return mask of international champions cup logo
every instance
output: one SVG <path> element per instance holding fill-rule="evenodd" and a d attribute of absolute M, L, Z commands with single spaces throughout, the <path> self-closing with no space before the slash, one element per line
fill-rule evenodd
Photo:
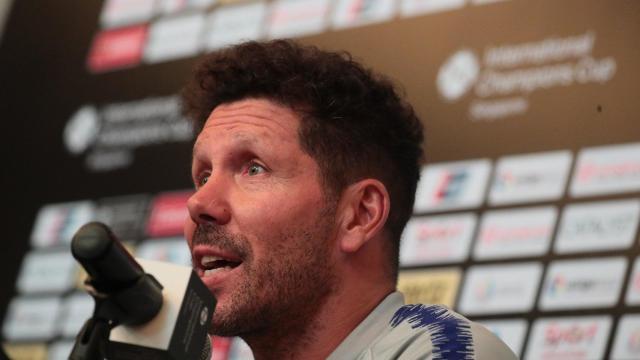
<path fill-rule="evenodd" d="M 93 143 L 97 137 L 100 129 L 100 122 L 98 113 L 94 106 L 87 105 L 80 108 L 69 120 L 64 130 L 63 139 L 67 149 L 72 155 L 79 155 L 89 148 Z"/>
<path fill-rule="evenodd" d="M 470 88 L 473 87 L 477 80 L 480 72 L 480 64 L 475 54 L 471 51 L 467 49 L 461 49 L 450 57 L 447 60 L 441 67 L 438 73 L 436 84 L 441 95 L 447 100 L 452 102 L 457 100 L 469 91 Z"/>
<path fill-rule="evenodd" d="M 83 155 L 86 168 L 92 172 L 102 172 L 129 167 L 135 159 L 135 151 L 140 148 L 154 146 L 163 146 L 168 143 L 182 143 L 190 141 L 194 138 L 193 125 L 182 117 L 179 97 L 173 94 L 164 96 L 152 97 L 146 97 L 141 99 L 98 105 L 87 104 L 80 107 L 69 119 L 63 131 L 62 140 L 69 154 L 79 157 Z"/>

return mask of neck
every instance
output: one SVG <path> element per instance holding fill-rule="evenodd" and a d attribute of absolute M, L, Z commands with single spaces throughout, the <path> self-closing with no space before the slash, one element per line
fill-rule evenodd
<path fill-rule="evenodd" d="M 326 359 L 333 351 L 369 314 L 387 295 L 393 291 L 393 286 L 381 287 L 379 283 L 375 286 L 365 281 L 355 285 L 351 284 L 340 286 L 336 292 L 330 295 L 317 311 L 314 316 L 304 319 L 293 316 L 284 323 L 279 325 L 277 329 L 269 329 L 256 333 L 241 336 L 250 347 L 256 360 L 273 359 Z"/>

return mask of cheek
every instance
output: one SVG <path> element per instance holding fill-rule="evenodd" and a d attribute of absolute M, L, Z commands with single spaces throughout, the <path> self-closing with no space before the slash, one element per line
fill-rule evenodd
<path fill-rule="evenodd" d="M 246 219 L 250 218 L 249 223 L 253 224 L 251 232 L 258 237 L 265 237 L 282 236 L 296 230 L 314 228 L 319 219 L 320 212 L 327 205 L 320 199 L 313 197 L 299 194 L 282 198 L 278 201 L 272 201 L 265 203 L 260 207 L 252 207 Z"/>
<path fill-rule="evenodd" d="M 259 220 L 263 224 L 265 229 L 272 227 L 276 228 L 284 225 L 291 226 L 294 224 L 308 224 L 311 219 L 315 216 L 319 209 L 324 205 L 320 200 L 305 198 L 305 195 L 290 195 L 280 199 L 266 202 L 260 207 L 252 207 L 250 216 L 255 220 Z"/>

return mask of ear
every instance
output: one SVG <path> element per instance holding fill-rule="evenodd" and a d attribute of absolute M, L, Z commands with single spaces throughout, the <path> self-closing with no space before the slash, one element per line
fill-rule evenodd
<path fill-rule="evenodd" d="M 386 187 L 380 181 L 373 179 L 364 179 L 349 186 L 343 193 L 340 204 L 339 231 L 341 236 L 339 241 L 341 250 L 346 253 L 353 253 L 357 251 L 371 239 L 382 232 L 388 218 L 390 207 L 390 199 Z"/>

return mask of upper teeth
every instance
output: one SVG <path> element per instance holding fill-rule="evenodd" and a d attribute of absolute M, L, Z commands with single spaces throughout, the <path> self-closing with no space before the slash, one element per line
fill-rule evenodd
<path fill-rule="evenodd" d="M 215 256 L 203 256 L 201 259 L 201 264 L 203 267 L 208 265 L 216 261 L 221 260 L 225 260 L 221 257 Z"/>

